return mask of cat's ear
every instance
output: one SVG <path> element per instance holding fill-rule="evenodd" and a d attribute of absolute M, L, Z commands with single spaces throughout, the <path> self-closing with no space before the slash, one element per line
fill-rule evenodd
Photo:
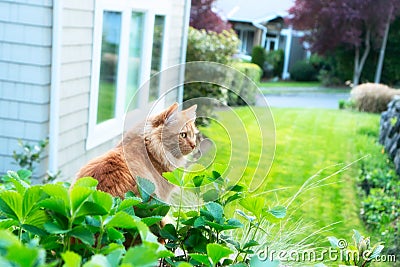
<path fill-rule="evenodd" d="M 153 128 L 154 127 L 156 127 L 160 125 L 166 123 L 164 122 L 168 121 L 176 115 L 177 111 L 179 105 L 176 102 L 159 114 L 154 117 L 152 121 Z"/>
<path fill-rule="evenodd" d="M 196 112 L 197 106 L 196 104 L 182 111 L 182 113 L 184 113 L 189 119 L 190 120 L 195 120 L 196 118 Z"/>

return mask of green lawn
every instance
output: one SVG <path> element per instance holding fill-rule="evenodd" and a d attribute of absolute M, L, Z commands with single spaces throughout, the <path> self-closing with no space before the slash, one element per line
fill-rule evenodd
<path fill-rule="evenodd" d="M 272 82 L 274 81 L 270 81 L 266 82 L 261 82 L 259 83 L 259 87 L 271 88 L 280 87 L 320 87 L 321 85 L 321 83 L 317 81 L 313 82 L 305 82 L 287 81 L 280 81 Z"/>
<path fill-rule="evenodd" d="M 306 180 L 323 168 L 328 168 L 320 173 L 320 178 L 330 175 L 344 166 L 339 164 L 349 164 L 367 155 L 375 156 L 381 153 L 381 149 L 376 141 L 378 132 L 379 116 L 355 112 L 336 110 L 308 109 L 272 109 L 276 127 L 276 152 L 272 167 L 267 177 L 264 176 L 268 168 L 268 160 L 272 156 L 273 148 L 271 144 L 272 134 L 264 135 L 263 139 L 249 108 L 236 108 L 235 111 L 242 120 L 248 136 L 247 138 L 240 129 L 242 127 L 232 112 L 224 111 L 218 112 L 218 123 L 212 123 L 210 127 L 201 130 L 204 134 L 214 140 L 217 150 L 215 162 L 224 163 L 230 162 L 229 178 L 235 180 L 243 176 L 243 181 L 249 183 L 252 177 L 261 184 L 257 191 L 259 193 L 271 190 L 289 187 L 288 189 L 276 193 L 264 194 L 273 202 L 284 203 L 289 197 L 293 196 Z M 333 223 L 339 222 L 331 231 L 327 232 L 325 236 L 333 235 L 351 240 L 352 229 L 357 229 L 366 235 L 370 234 L 366 230 L 359 218 L 359 203 L 355 185 L 360 163 L 356 163 L 346 170 L 328 180 L 331 185 L 310 190 L 301 195 L 290 207 L 290 211 L 294 211 L 293 218 L 302 218 L 308 223 L 314 223 L 311 232 Z M 260 167 L 256 172 L 260 151 L 264 152 Z M 255 113 L 260 116 L 266 110 L 255 108 Z M 250 155 L 247 163 L 247 140 L 249 140 Z M 237 127 L 238 131 L 228 131 Z M 271 126 L 262 124 L 264 128 Z M 242 176 L 242 166 L 245 170 Z"/>

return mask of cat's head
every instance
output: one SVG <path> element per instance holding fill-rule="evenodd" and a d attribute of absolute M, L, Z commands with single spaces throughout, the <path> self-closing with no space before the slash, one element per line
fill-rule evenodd
<path fill-rule="evenodd" d="M 161 113 L 150 118 L 147 122 L 145 139 L 146 145 L 151 153 L 156 154 L 162 160 L 169 160 L 173 165 L 176 159 L 180 159 L 194 150 L 196 146 L 196 136 L 198 131 L 195 125 L 196 113 L 197 105 L 194 105 L 185 110 L 178 111 L 178 103 L 175 103 L 163 111 Z"/>

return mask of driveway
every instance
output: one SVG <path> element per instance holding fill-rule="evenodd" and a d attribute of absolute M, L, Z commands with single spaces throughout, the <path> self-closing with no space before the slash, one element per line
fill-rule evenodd
<path fill-rule="evenodd" d="M 343 92 L 336 92 L 319 90 L 315 88 L 285 88 L 283 93 L 279 93 L 283 90 L 274 90 L 264 95 L 258 95 L 256 99 L 256 106 L 266 106 L 267 104 L 272 107 L 282 107 L 305 108 L 319 108 L 334 109 L 338 109 L 338 104 L 339 100 L 347 100 L 349 97 L 349 93 Z"/>

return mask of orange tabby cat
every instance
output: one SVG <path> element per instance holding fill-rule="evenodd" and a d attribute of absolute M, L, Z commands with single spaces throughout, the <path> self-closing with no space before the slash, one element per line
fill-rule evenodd
<path fill-rule="evenodd" d="M 105 154 L 92 160 L 79 171 L 77 178 L 89 176 L 94 178 L 99 181 L 97 188 L 102 191 L 107 192 L 115 196 L 124 197 L 126 192 L 131 191 L 138 195 L 138 185 L 136 181 L 136 176 L 146 178 L 153 182 L 156 188 L 155 193 L 162 200 L 167 201 L 176 186 L 169 183 L 166 179 L 162 177 L 162 173 L 171 171 L 185 164 L 184 156 L 193 151 L 196 145 L 196 128 L 194 123 L 196 116 L 196 105 L 179 112 L 177 109 L 179 104 L 175 103 L 159 114 L 151 117 L 143 123 L 137 125 L 125 135 L 123 139 L 116 147 Z"/>

